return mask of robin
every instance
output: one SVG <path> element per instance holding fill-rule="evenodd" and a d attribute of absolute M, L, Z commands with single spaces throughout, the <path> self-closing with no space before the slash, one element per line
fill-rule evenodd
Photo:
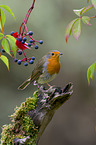
<path fill-rule="evenodd" d="M 30 83 L 34 82 L 34 85 L 39 84 L 44 84 L 49 82 L 55 78 L 59 72 L 60 70 L 60 65 L 61 67 L 59 59 L 61 54 L 62 55 L 62 53 L 60 53 L 60 52 L 56 50 L 53 50 L 51 51 L 46 55 L 41 58 L 36 65 L 33 71 L 32 72 L 31 76 L 17 88 L 20 90 L 22 90 L 26 88 Z"/>

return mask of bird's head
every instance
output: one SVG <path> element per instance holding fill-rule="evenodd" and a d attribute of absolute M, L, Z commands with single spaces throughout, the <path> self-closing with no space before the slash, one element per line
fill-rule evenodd
<path fill-rule="evenodd" d="M 59 57 L 64 54 L 61 53 L 57 50 L 53 50 L 49 52 L 47 56 L 49 59 L 54 59 L 59 60 Z"/>

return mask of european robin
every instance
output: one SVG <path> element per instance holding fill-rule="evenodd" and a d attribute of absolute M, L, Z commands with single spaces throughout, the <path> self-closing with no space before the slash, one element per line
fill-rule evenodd
<path fill-rule="evenodd" d="M 46 55 L 41 58 L 38 62 L 34 68 L 30 77 L 17 88 L 20 90 L 22 90 L 26 88 L 30 83 L 34 82 L 34 86 L 37 82 L 37 84 L 44 84 L 49 82 L 55 78 L 59 72 L 60 70 L 60 65 L 61 67 L 59 59 L 61 54 L 62 56 L 62 53 L 58 52 L 60 51 L 54 50 L 52 51 L 51 51 Z"/>

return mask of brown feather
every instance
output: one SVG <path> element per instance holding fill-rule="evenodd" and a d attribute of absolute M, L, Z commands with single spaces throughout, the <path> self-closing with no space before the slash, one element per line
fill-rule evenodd
<path fill-rule="evenodd" d="M 38 80 L 39 76 L 42 74 L 43 68 L 43 64 L 45 63 L 46 59 L 46 54 L 43 58 L 42 56 L 42 59 L 38 61 L 33 71 L 32 72 L 31 79 L 32 83 L 34 80 Z"/>

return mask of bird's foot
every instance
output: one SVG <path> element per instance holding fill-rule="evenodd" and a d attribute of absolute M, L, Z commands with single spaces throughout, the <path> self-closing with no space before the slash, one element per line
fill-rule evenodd
<path fill-rule="evenodd" d="M 38 87 L 38 90 L 40 88 L 38 83 L 37 83 L 35 80 L 33 85 Z"/>
<path fill-rule="evenodd" d="M 51 86 L 49 83 L 45 83 L 50 87 L 55 87 L 55 85 Z"/>

